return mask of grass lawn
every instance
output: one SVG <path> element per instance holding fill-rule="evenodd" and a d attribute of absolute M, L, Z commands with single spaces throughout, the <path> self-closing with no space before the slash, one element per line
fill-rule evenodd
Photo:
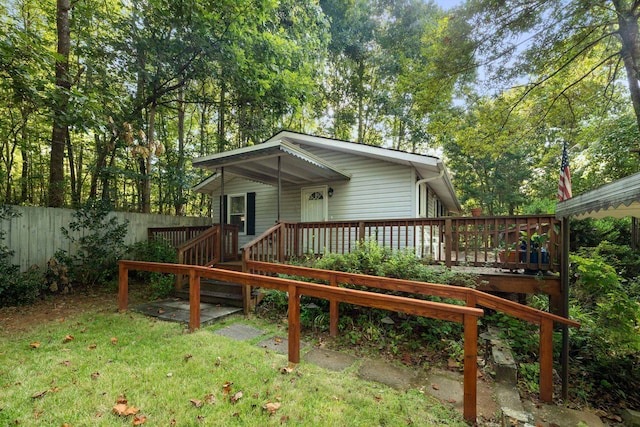
<path fill-rule="evenodd" d="M 0 333 L 0 425 L 44 426 L 111 426 L 143 424 L 151 426 L 256 426 L 275 425 L 338 426 L 465 425 L 460 415 L 443 406 L 431 397 L 414 390 L 400 392 L 380 384 L 362 381 L 352 372 L 331 372 L 303 362 L 290 372 L 281 373 L 287 366 L 287 357 L 253 345 L 256 341 L 238 342 L 211 332 L 222 325 L 214 325 L 189 334 L 183 332 L 184 326 L 156 320 L 130 312 L 119 314 L 100 308 L 76 317 L 44 322 L 25 332 L 8 334 L 5 330 Z M 284 331 L 273 324 L 253 319 L 258 328 L 283 335 Z M 138 412 L 134 415 L 117 415 L 113 410 L 119 402 L 119 411 Z"/>

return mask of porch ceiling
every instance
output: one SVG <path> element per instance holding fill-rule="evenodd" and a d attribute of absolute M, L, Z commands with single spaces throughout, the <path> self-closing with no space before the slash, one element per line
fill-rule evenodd
<path fill-rule="evenodd" d="M 559 218 L 572 216 L 579 219 L 588 218 L 603 218 L 608 217 L 621 218 L 629 216 L 640 217 L 640 172 L 602 186 L 598 188 L 558 203 L 556 206 L 556 217 Z"/>
<path fill-rule="evenodd" d="M 262 183 L 275 186 L 278 184 L 278 156 L 281 160 L 280 173 L 282 184 L 309 185 L 328 181 L 349 180 L 351 175 L 312 154 L 298 147 L 283 141 L 265 143 L 229 152 L 215 154 L 193 160 L 193 166 L 214 171 L 224 168 L 225 173 Z M 204 191 L 211 190 L 212 180 L 208 179 L 194 188 L 198 191 Z"/>

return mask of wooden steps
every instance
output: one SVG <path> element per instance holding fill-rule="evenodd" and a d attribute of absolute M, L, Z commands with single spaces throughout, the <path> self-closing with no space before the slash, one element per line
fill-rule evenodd
<path fill-rule="evenodd" d="M 235 283 L 206 279 L 202 279 L 200 285 L 201 289 L 200 294 L 200 298 L 202 302 L 217 304 L 235 307 L 243 307 L 242 289 L 241 285 Z M 189 299 L 189 289 L 187 287 L 174 292 L 175 296 L 187 300 Z"/>

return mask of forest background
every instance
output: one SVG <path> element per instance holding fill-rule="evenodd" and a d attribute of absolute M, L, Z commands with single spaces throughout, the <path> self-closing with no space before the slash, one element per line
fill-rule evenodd
<path fill-rule="evenodd" d="M 337 0 L 8 0 L 0 5 L 0 202 L 12 204 L 76 208 L 89 199 L 109 200 L 118 210 L 196 215 L 209 213 L 207 197 L 194 194 L 189 189 L 207 175 L 190 167 L 192 158 L 262 142 L 282 128 L 443 157 L 453 173 L 458 194 L 465 207 L 481 206 L 491 215 L 553 211 L 563 142 L 568 144 L 575 194 L 638 171 L 638 124 L 640 97 L 638 86 L 638 8 L 634 1 L 506 1 L 472 0 L 446 10 L 431 1 Z"/>

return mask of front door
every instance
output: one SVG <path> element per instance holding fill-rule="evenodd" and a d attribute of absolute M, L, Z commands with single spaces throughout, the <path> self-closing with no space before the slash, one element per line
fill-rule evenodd
<path fill-rule="evenodd" d="M 301 220 L 303 223 L 314 222 L 322 222 L 327 221 L 328 211 L 328 195 L 326 186 L 313 187 L 303 188 L 301 194 Z M 325 238 L 325 230 L 320 227 L 308 227 L 303 229 L 303 252 L 309 254 L 318 254 L 323 253 L 326 245 Z"/>

